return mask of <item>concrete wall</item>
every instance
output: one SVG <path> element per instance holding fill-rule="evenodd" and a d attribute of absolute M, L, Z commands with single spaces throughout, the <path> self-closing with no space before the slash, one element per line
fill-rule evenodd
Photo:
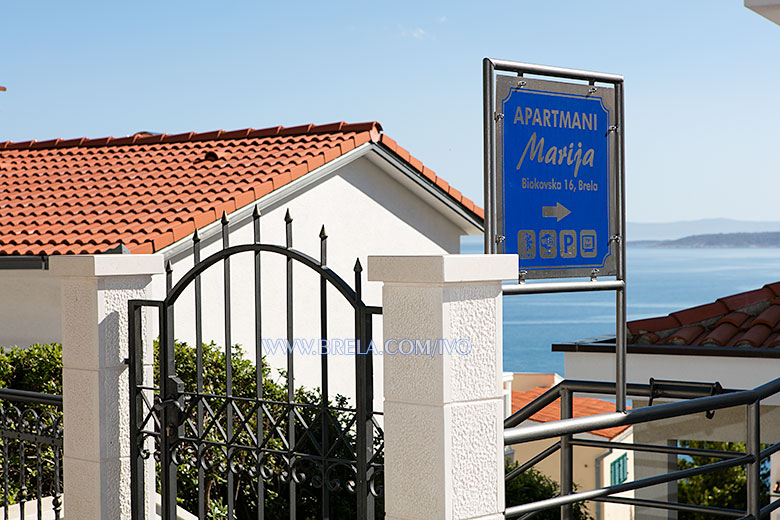
<path fill-rule="evenodd" d="M 25 347 L 35 343 L 61 342 L 62 336 L 60 314 L 60 285 L 59 278 L 44 270 L 0 270 L 0 342 L 0 346 L 20 346 Z"/>

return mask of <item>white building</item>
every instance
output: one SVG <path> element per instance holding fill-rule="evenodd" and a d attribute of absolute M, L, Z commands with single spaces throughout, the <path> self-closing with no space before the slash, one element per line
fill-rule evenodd
<path fill-rule="evenodd" d="M 629 333 L 627 349 L 627 379 L 629 383 L 648 384 L 650 378 L 665 380 L 719 384 L 726 389 L 752 389 L 777 378 L 780 371 L 780 281 L 758 289 L 721 298 L 712 303 L 674 312 L 666 316 L 628 322 Z M 746 416 L 744 406 L 716 411 L 711 419 L 701 414 L 633 425 L 634 442 L 642 444 L 675 444 L 679 440 L 745 442 Z M 614 381 L 614 336 L 554 345 L 552 350 L 564 353 L 566 379 Z M 659 454 L 636 452 L 634 465 L 636 480 L 676 469 L 678 457 Z M 780 396 L 776 395 L 761 401 L 761 443 L 776 444 L 780 430 Z M 676 501 L 676 482 L 638 490 L 636 494 L 639 498 Z M 676 513 L 638 507 L 637 516 L 643 518 L 676 518 Z M 775 488 L 780 478 L 780 461 L 775 453 L 772 457 L 771 487 Z M 634 408 L 648 405 L 647 399 L 633 399 Z"/>
<path fill-rule="evenodd" d="M 573 453 L 573 481 L 580 491 L 615 485 L 634 479 L 634 453 L 628 450 L 593 447 L 576 447 Z M 514 373 L 511 379 L 511 408 L 507 410 L 507 414 L 516 412 L 532 402 L 563 379 L 557 374 Z M 597 520 L 627 520 L 633 518 L 634 508 L 628 505 L 609 503 L 585 502 L 590 514 Z M 507 456 L 512 461 L 521 465 L 557 442 L 556 438 L 518 444 L 508 447 Z M 603 400 L 586 397 L 573 397 L 573 417 L 579 417 L 614 412 L 614 403 Z M 624 426 L 604 429 L 577 435 L 580 439 L 633 443 L 633 426 Z M 551 422 L 561 419 L 560 401 L 555 401 L 523 422 L 522 426 Z M 556 482 L 560 482 L 560 453 L 556 452 L 534 466 L 538 470 Z M 615 496 L 633 498 L 635 492 L 629 491 Z M 510 386 L 505 379 L 505 388 Z"/>
<path fill-rule="evenodd" d="M 367 255 L 458 253 L 461 235 L 481 234 L 483 211 L 382 132 L 379 123 L 357 123 L 170 135 L 139 134 L 123 138 L 55 140 L 44 142 L 0 143 L 0 294 L 0 346 L 61 341 L 59 279 L 48 270 L 48 259 L 55 254 L 160 253 L 172 264 L 174 284 L 193 265 L 192 237 L 197 228 L 204 258 L 222 248 L 220 218 L 225 212 L 230 222 L 230 244 L 253 243 L 253 210 L 261 211 L 261 242 L 285 245 L 285 212 L 293 217 L 293 247 L 318 259 L 322 225 L 328 234 L 328 265 L 352 286 L 356 258 L 365 266 Z M 254 358 L 254 315 L 252 254 L 231 258 L 232 343 L 242 345 L 249 358 Z M 263 336 L 272 343 L 285 337 L 285 261 L 263 255 Z M 318 279 L 310 271 L 294 269 L 295 337 L 319 338 Z M 224 308 L 222 268 L 213 268 L 203 275 L 203 339 L 224 346 Z M 176 338 L 194 345 L 194 299 L 191 288 L 176 305 Z M 349 373 L 350 377 L 331 377 L 332 392 L 352 395 L 354 363 L 350 356 L 335 356 L 330 369 L 338 376 Z M 319 356 L 302 356 L 296 367 L 296 385 L 319 387 Z M 354 338 L 354 316 L 344 310 L 328 324 L 330 338 Z M 369 305 L 381 305 L 381 283 L 367 282 L 363 273 L 363 299 Z M 381 358 L 375 370 L 377 403 L 381 403 Z M 268 354 L 273 365 L 283 369 L 284 354 Z M 165 279 L 159 276 L 156 293 L 161 300 L 165 292 Z M 381 322 L 375 320 L 373 337 L 381 342 Z M 328 303 L 336 309 L 343 303 L 335 296 Z"/>

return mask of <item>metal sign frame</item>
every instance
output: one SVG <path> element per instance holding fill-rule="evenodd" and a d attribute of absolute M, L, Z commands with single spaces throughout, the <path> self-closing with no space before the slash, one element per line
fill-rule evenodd
<path fill-rule="evenodd" d="M 598 83 L 610 85 L 614 88 L 615 173 L 614 192 L 610 195 L 614 201 L 614 234 L 610 238 L 615 260 L 614 269 L 615 280 L 597 281 L 598 272 L 591 272 L 590 281 L 580 282 L 537 283 L 525 284 L 525 276 L 519 276 L 519 284 L 503 287 L 504 294 L 520 294 L 614 290 L 616 294 L 616 412 L 626 412 L 626 294 L 625 187 L 625 137 L 623 77 L 619 75 L 485 58 L 483 62 L 483 117 L 484 173 L 485 235 L 484 254 L 498 254 L 501 238 L 498 232 L 497 173 L 496 163 L 498 122 L 499 118 L 496 108 L 496 72 L 514 73 L 523 78 L 525 74 L 553 78 L 582 81 L 593 87 Z"/>
<path fill-rule="evenodd" d="M 617 235 L 618 223 L 615 196 L 617 175 L 615 165 L 616 150 L 614 88 L 584 84 L 556 82 L 515 76 L 497 75 L 496 80 L 496 201 L 495 235 L 506 237 L 496 242 L 498 253 L 519 253 L 520 249 L 506 246 L 521 241 L 513 227 L 511 234 L 507 232 L 512 222 L 522 221 L 529 224 L 521 234 L 533 242 L 533 248 L 519 258 L 521 276 L 526 279 L 588 277 L 595 273 L 599 276 L 615 276 L 616 270 L 617 243 L 610 238 Z M 526 146 L 526 152 L 550 153 L 558 142 L 551 139 L 562 137 L 559 130 L 541 127 L 527 122 L 522 125 L 512 124 L 518 117 L 510 107 L 524 97 L 523 104 L 542 103 L 545 107 L 574 102 L 581 110 L 602 111 L 601 125 L 590 131 L 575 131 L 583 142 L 583 153 L 592 144 L 595 149 L 595 169 L 582 163 L 579 177 L 566 177 L 573 172 L 568 161 L 561 165 L 565 173 L 560 175 L 561 168 L 524 156 L 522 175 L 511 175 L 520 148 L 504 149 L 506 139 L 540 135 Z M 586 229 L 592 229 L 593 255 L 588 259 L 582 241 Z M 547 251 L 553 258 L 543 256 L 541 229 L 556 239 Z M 521 189 L 519 179 L 528 177 L 549 189 Z M 570 235 L 573 254 L 569 260 L 564 259 L 563 235 Z M 507 205 L 510 195 L 518 195 L 521 190 L 523 199 Z M 576 150 L 577 138 L 572 138 L 572 150 Z M 579 190 L 596 185 L 594 191 Z M 579 126 L 579 112 L 575 112 L 576 121 Z M 565 131 L 571 138 L 572 130 Z M 546 122 L 553 124 L 552 117 Z M 551 113 L 545 108 L 547 117 Z"/>

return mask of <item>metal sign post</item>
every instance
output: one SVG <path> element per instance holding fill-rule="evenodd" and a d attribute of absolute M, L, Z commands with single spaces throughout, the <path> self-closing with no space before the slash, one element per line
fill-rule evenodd
<path fill-rule="evenodd" d="M 485 58 L 483 62 L 483 92 L 485 219 L 485 253 L 518 253 L 519 285 L 504 286 L 504 294 L 520 294 L 616 290 L 616 411 L 626 411 L 625 181 L 624 160 L 624 111 L 623 76 Z M 526 279 L 543 279 L 589 276 L 591 281 L 525 284 Z M 574 81 L 552 81 L 526 77 L 526 74 Z M 597 280 L 597 276 L 615 276 L 615 280 Z M 515 75 L 496 75 L 498 71 Z"/>

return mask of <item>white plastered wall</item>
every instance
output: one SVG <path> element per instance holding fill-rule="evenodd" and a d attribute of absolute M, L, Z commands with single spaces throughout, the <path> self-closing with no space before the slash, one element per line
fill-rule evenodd
<path fill-rule="evenodd" d="M 61 342 L 62 336 L 60 314 L 60 279 L 46 270 L 15 270 L 0 270 L 0 333 L 0 346 L 8 347 L 13 346 L 27 347 L 37 342 L 42 343 Z"/>

